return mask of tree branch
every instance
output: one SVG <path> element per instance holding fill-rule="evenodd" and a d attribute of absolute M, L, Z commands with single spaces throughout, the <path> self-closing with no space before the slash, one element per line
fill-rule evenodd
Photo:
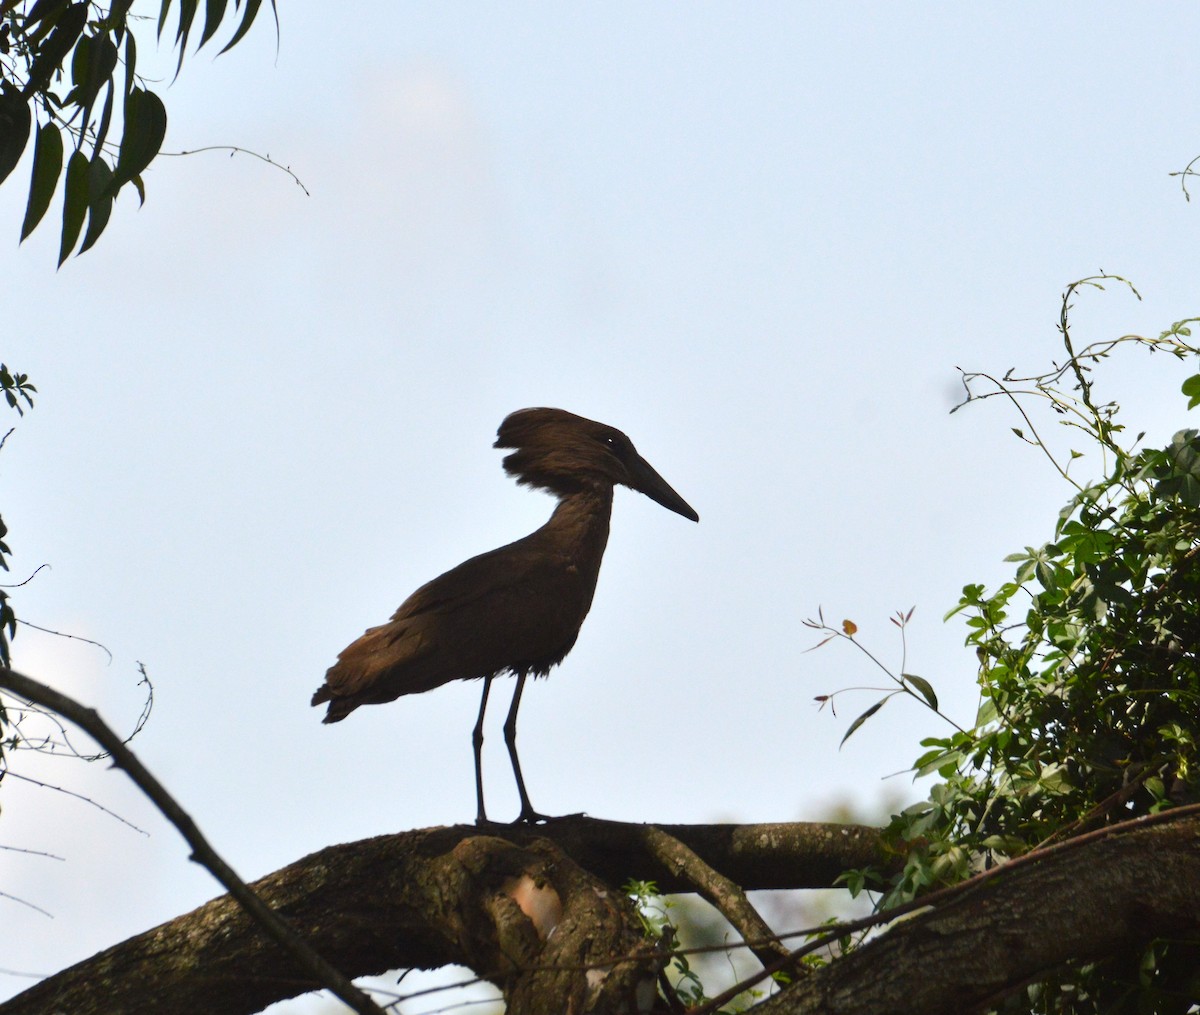
<path fill-rule="evenodd" d="M 719 911 L 750 945 L 750 950 L 765 967 L 790 954 L 788 948 L 774 937 L 774 932 L 748 900 L 743 890 L 735 883 L 714 869 L 678 839 L 651 825 L 645 832 L 645 841 L 655 859 L 687 878 L 697 892 Z"/>
<path fill-rule="evenodd" d="M 406 832 L 328 847 L 254 883 L 251 888 L 337 966 L 353 977 L 393 969 L 467 965 L 505 989 L 512 1013 L 530 981 L 509 981 L 515 959 L 525 964 L 522 976 L 568 959 L 576 975 L 556 982 L 557 1001 L 577 990 L 582 956 L 601 961 L 628 954 L 630 961 L 615 968 L 611 991 L 641 984 L 651 971 L 632 909 L 615 888 L 634 876 L 655 880 L 663 892 L 692 891 L 695 886 L 649 852 L 645 839 L 648 826 L 577 817 L 553 820 L 541 826 L 457 826 Z M 253 923 L 227 895 L 81 962 L 0 1005 L 0 1015 L 41 1015 L 58 1009 L 77 1015 L 150 1015 L 194 1010 L 213 1015 L 249 1015 L 270 1003 L 315 988 L 288 957 L 256 931 Z M 746 888 L 828 887 L 843 869 L 883 861 L 877 831 L 861 826 L 800 824 L 661 826 L 706 862 Z M 555 896 L 564 909 L 561 923 L 589 930 L 595 942 L 585 945 L 558 930 L 539 951 L 532 941 L 549 932 L 544 911 L 555 912 Z M 560 884 L 560 872 L 586 871 L 590 880 Z M 569 1010 L 568 1004 L 549 1003 L 543 993 L 541 1011 Z M 534 861 L 554 856 L 547 870 Z M 635 934 L 627 938 L 626 915 Z"/>
<path fill-rule="evenodd" d="M 765 1015 L 898 1015 L 920 1010 L 924 1015 L 957 1015 L 978 1009 L 1065 963 L 1101 958 L 1161 937 L 1197 932 L 1200 922 L 1200 816 L 1191 808 L 1175 817 L 1170 812 L 1134 822 L 1120 832 L 1111 829 L 1048 849 L 1043 855 L 1032 854 L 972 886 L 967 882 L 943 904 L 894 925 L 875 941 L 815 972 L 753 1009 Z"/>
<path fill-rule="evenodd" d="M 360 1015 L 383 1015 L 382 1010 L 344 975 L 320 956 L 316 951 L 249 888 L 211 847 L 191 818 L 148 770 L 141 763 L 123 741 L 100 717 L 96 711 L 49 687 L 7 668 L 0 668 L 0 687 L 66 718 L 89 734 L 112 758 L 115 765 L 124 770 L 141 790 L 179 831 L 192 849 L 191 859 L 205 867 L 230 893 L 260 927 L 290 953 L 297 965 L 318 984 L 326 986 Z"/>

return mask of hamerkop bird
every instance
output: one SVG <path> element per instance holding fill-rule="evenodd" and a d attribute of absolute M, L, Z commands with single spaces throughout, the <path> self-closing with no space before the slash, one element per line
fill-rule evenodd
<path fill-rule="evenodd" d="M 416 590 L 384 625 L 371 628 L 343 651 L 312 699 L 313 705 L 329 702 L 323 723 L 339 722 L 360 705 L 389 702 L 401 696 L 427 691 L 457 679 L 484 678 L 482 701 L 473 734 L 478 823 L 486 822 L 481 767 L 484 715 L 493 678 L 507 670 L 518 678 L 503 732 L 522 804 L 518 821 L 545 820 L 532 806 L 524 782 L 515 745 L 517 714 L 528 675 L 544 676 L 572 649 L 591 604 L 608 535 L 615 484 L 641 492 L 668 509 L 697 522 L 700 517 L 637 452 L 627 436 L 615 428 L 554 408 L 528 408 L 510 414 L 499 427 L 495 448 L 515 449 L 503 459 L 503 468 L 522 485 L 547 490 L 560 500 L 547 524 L 522 539 L 468 560 Z"/>

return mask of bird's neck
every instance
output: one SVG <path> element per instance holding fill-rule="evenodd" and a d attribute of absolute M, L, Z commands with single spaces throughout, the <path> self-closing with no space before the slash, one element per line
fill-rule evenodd
<path fill-rule="evenodd" d="M 612 487 L 589 487 L 561 497 L 558 505 L 549 520 L 539 533 L 561 552 L 571 556 L 576 565 L 597 572 L 607 543 L 613 497 Z"/>

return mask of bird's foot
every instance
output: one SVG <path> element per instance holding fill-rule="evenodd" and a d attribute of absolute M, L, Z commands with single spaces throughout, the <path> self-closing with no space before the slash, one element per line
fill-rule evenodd
<path fill-rule="evenodd" d="M 544 823 L 552 820 L 551 816 L 536 811 L 530 805 L 526 804 L 512 824 L 535 824 Z"/>

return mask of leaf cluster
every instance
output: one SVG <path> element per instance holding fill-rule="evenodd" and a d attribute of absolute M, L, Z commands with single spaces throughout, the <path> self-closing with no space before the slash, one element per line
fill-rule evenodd
<path fill-rule="evenodd" d="M 973 727 L 921 741 L 926 750 L 914 763 L 917 774 L 939 776 L 927 799 L 893 818 L 887 834 L 908 859 L 902 872 L 888 880 L 853 871 L 847 884 L 881 889 L 880 906 L 890 908 L 999 863 L 1093 828 L 1200 800 L 1200 432 L 1181 429 L 1165 447 L 1137 450 L 1141 437 L 1124 447 L 1115 403 L 1095 404 L 1090 370 L 1119 344 L 1130 343 L 1185 359 L 1199 355 L 1185 320 L 1151 340 L 1132 335 L 1074 352 L 1069 327 L 1070 299 L 1081 284 L 1100 285 L 1097 277 L 1068 288 L 1059 327 L 1069 354 L 1066 363 L 1037 378 L 965 374 L 969 402 L 1000 394 L 1017 406 L 1027 425 L 1017 435 L 1041 450 L 1074 489 L 1057 519 L 1050 541 L 1009 556 L 1016 573 L 995 590 L 968 584 L 948 617 L 965 617 L 968 645 L 976 653 L 981 700 Z M 1200 1000 L 1200 940 L 1157 941 L 1128 955 L 1054 971 L 996 1009 L 1005 1012 L 1185 1011 Z M 1070 477 L 1069 466 L 1084 454 L 1073 449 L 1064 465 L 1039 434 L 1021 400 L 1043 398 L 1060 421 L 1085 437 L 1107 467 L 1100 479 L 1083 485 Z M 1190 406 L 1200 402 L 1200 372 L 1182 386 Z M 991 386 L 983 394 L 971 387 L 985 381 Z"/>
<path fill-rule="evenodd" d="M 33 395 L 38 391 L 26 374 L 10 371 L 6 363 L 0 363 L 0 388 L 9 407 L 16 410 L 22 416 L 26 407 L 33 408 Z M 0 665 L 7 667 L 11 666 L 10 643 L 16 631 L 17 618 L 13 610 L 7 590 L 0 586 Z M 8 561 L 11 551 L 6 541 L 7 527 L 0 516 L 0 569 L 6 573 L 10 570 Z M 4 730 L 7 720 L 2 701 L 0 704 L 0 734 Z M 5 740 L 0 738 L 0 766 L 3 762 Z M 2 448 L 10 430 L 0 440 L 0 448 Z"/>
<path fill-rule="evenodd" d="M 113 0 L 106 6 L 94 0 L 1 0 L 0 5 L 0 185 L 13 172 L 32 136 L 34 140 L 31 181 L 21 235 L 23 241 L 42 221 L 62 180 L 63 191 L 59 265 L 78 247 L 79 254 L 91 248 L 107 226 L 115 197 L 130 184 L 144 202 L 143 172 L 159 154 L 168 125 L 165 105 L 138 72 L 138 43 L 133 29 L 141 19 L 131 14 L 132 0 Z M 159 41 L 173 17 L 178 76 L 196 23 L 200 0 L 162 0 L 155 24 Z M 206 0 L 196 51 L 213 39 L 229 11 L 229 0 Z M 240 42 L 254 22 L 263 0 L 232 0 L 239 23 L 221 53 Z"/>

